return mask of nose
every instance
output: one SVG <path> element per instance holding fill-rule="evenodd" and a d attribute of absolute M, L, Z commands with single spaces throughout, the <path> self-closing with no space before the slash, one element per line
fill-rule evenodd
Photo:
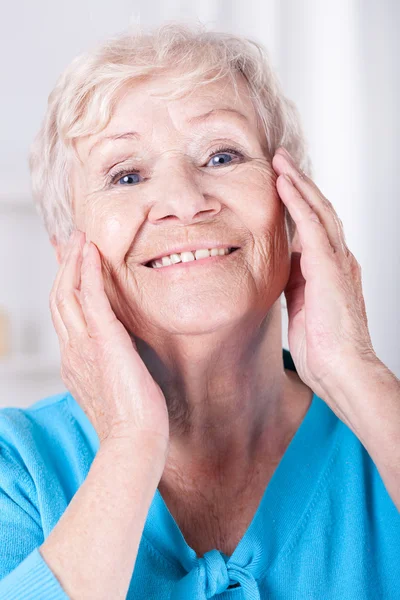
<path fill-rule="evenodd" d="M 188 163 L 177 165 L 175 160 L 175 165 L 165 165 L 158 181 L 151 189 L 152 206 L 148 216 L 149 222 L 156 223 L 164 219 L 178 219 L 184 226 L 193 222 L 197 223 L 215 216 L 221 209 L 221 202 L 204 188 L 205 184 L 202 181 L 202 173 L 195 172 L 196 168 Z"/>

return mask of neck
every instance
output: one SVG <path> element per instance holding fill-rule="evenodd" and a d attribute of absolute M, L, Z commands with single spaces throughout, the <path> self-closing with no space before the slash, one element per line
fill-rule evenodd
<path fill-rule="evenodd" d="M 141 357 L 164 393 L 168 407 L 170 422 L 170 449 L 168 462 L 188 474 L 196 474 L 196 478 L 220 477 L 237 479 L 237 472 L 245 473 L 256 464 L 259 457 L 267 455 L 272 460 L 282 454 L 293 433 L 299 412 L 293 410 L 293 399 L 303 386 L 297 376 L 284 370 L 282 353 L 281 307 L 278 299 L 262 322 L 248 321 L 233 330 L 195 337 L 178 344 L 174 335 L 174 346 L 163 343 L 159 348 L 151 348 L 141 340 L 135 340 Z"/>

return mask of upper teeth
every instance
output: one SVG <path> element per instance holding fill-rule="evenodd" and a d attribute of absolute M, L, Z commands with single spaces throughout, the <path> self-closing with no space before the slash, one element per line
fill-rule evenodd
<path fill-rule="evenodd" d="M 195 251 L 194 253 L 190 251 L 186 252 L 172 254 L 150 262 L 150 266 L 153 268 L 157 268 L 174 264 L 181 262 L 187 262 L 211 256 L 224 255 L 229 254 L 232 250 L 232 248 L 213 248 L 211 249 L 200 249 Z"/>

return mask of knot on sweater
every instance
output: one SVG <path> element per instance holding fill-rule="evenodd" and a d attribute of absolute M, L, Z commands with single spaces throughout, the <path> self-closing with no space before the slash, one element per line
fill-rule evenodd
<path fill-rule="evenodd" d="M 203 557 L 198 557 L 193 561 L 191 569 L 180 579 L 175 583 L 171 592 L 170 600 L 186 600 L 190 599 L 203 600 L 218 598 L 220 594 L 228 589 L 230 585 L 235 586 L 238 582 L 242 588 L 243 597 L 247 600 L 261 600 L 257 582 L 253 573 L 257 561 L 250 560 L 244 568 L 230 559 L 226 563 L 222 554 L 218 550 L 214 549 L 205 553 Z"/>
<path fill-rule="evenodd" d="M 221 593 L 227 589 L 231 583 L 230 577 L 224 558 L 218 550 L 214 549 L 213 550 L 206 552 L 203 557 L 199 559 L 199 568 L 204 572 L 205 592 L 207 598 L 211 598 L 215 595 Z"/>
<path fill-rule="evenodd" d="M 214 549 L 205 553 L 203 557 L 199 559 L 199 568 L 203 571 L 205 586 L 205 595 L 207 599 L 215 596 L 225 591 L 231 585 L 238 583 L 246 590 L 250 592 L 249 598 L 253 598 L 258 600 L 259 596 L 257 583 L 250 571 L 231 562 L 227 565 L 221 553 L 218 550 Z"/>

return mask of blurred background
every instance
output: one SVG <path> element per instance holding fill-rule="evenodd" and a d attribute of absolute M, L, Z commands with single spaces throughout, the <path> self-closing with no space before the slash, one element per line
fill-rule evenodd
<path fill-rule="evenodd" d="M 204 0 L 197 2 L 185 0 L 70 0 L 66 3 L 47 0 L 23 0 L 3 6 L 0 28 L 1 93 L 0 98 L 0 406 L 27 406 L 40 399 L 65 390 L 60 374 L 60 351 L 49 308 L 49 296 L 58 268 L 53 248 L 32 203 L 27 159 L 29 147 L 44 115 L 48 97 L 59 75 L 73 58 L 107 36 L 119 32 L 133 22 L 149 26 L 172 20 L 190 21 L 199 20 L 210 29 L 240 33 L 261 42 L 268 50 L 286 93 L 299 107 L 314 168 L 314 180 L 333 204 L 344 225 L 348 246 L 362 266 L 363 286 L 372 341 L 378 357 L 399 377 L 400 367 L 398 307 L 400 303 L 399 183 L 397 144 L 400 132 L 400 76 L 398 64 L 399 51 L 400 3 L 395 0 L 245 0 Z M 288 348 L 286 311 L 283 307 L 283 347 Z"/>

